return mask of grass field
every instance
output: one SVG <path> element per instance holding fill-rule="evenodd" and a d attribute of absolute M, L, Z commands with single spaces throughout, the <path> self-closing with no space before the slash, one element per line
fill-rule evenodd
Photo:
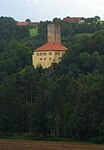
<path fill-rule="evenodd" d="M 30 35 L 32 37 L 36 36 L 38 33 L 38 29 L 36 28 L 31 28 L 33 29 L 29 29 Z"/>
<path fill-rule="evenodd" d="M 12 140 L 4 139 L 0 139 L 0 150 L 104 150 L 104 145 L 90 144 L 72 143 L 70 142 L 57 142 L 41 141 L 37 141 L 21 140 Z"/>

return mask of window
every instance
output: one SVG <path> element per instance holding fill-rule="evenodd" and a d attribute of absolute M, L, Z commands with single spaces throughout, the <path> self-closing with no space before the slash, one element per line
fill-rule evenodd
<path fill-rule="evenodd" d="M 52 60 L 52 58 L 50 58 L 48 59 Z"/>
<path fill-rule="evenodd" d="M 42 58 L 39 59 L 42 60 Z"/>
<path fill-rule="evenodd" d="M 57 55 L 57 52 L 55 52 L 55 55 Z"/>
<path fill-rule="evenodd" d="M 43 54 L 46 55 L 46 53 Z"/>
<path fill-rule="evenodd" d="M 46 60 L 46 58 L 43 59 Z"/>
<path fill-rule="evenodd" d="M 43 53 L 40 53 L 40 57 L 42 54 Z"/>
<path fill-rule="evenodd" d="M 49 55 L 52 55 L 52 52 L 49 52 Z"/>
<path fill-rule="evenodd" d="M 58 52 L 58 55 L 60 55 L 60 52 Z"/>
<path fill-rule="evenodd" d="M 39 56 L 39 53 L 37 53 L 37 56 Z"/>

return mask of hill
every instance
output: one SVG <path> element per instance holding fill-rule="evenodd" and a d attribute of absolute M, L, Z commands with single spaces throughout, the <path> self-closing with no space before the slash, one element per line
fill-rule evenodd
<path fill-rule="evenodd" d="M 34 49 L 40 46 L 47 41 L 46 30 L 48 21 L 39 23 L 38 33 L 35 37 L 31 37 L 29 32 L 30 28 L 28 26 L 22 27 L 17 26 L 14 18 L 0 17 L 0 105 L 0 136 L 4 135 L 25 134 L 23 133 L 30 134 L 36 137 L 61 137 L 73 139 L 83 140 L 87 140 L 99 143 L 104 143 L 104 73 L 104 24 L 94 23 L 68 23 L 61 21 L 62 29 L 62 43 L 70 49 L 65 55 L 62 60 L 59 64 L 55 66 L 54 70 L 44 69 L 40 67 L 34 69 L 31 64 L 31 57 Z"/>

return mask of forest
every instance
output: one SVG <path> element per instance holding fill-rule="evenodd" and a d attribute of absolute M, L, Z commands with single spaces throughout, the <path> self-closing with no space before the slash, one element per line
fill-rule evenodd
<path fill-rule="evenodd" d="M 69 23 L 63 21 L 58 18 L 53 19 L 53 23 L 60 23 L 62 28 L 62 43 L 68 48 L 68 52 L 64 56 L 61 62 L 53 67 L 55 68 L 51 70 L 47 69 L 42 69 L 42 67 L 38 67 L 34 69 L 32 65 L 32 56 L 34 49 L 42 45 L 47 42 L 47 25 L 51 21 L 40 21 L 38 28 L 38 33 L 35 37 L 31 37 L 29 32 L 30 26 L 17 26 L 16 22 L 13 18 L 9 17 L 0 17 L 0 136 L 9 135 L 7 136 L 16 135 L 30 134 L 36 137 L 49 137 L 66 138 L 76 140 L 86 140 L 98 143 L 104 143 L 104 22 L 96 21 L 97 22 Z"/>

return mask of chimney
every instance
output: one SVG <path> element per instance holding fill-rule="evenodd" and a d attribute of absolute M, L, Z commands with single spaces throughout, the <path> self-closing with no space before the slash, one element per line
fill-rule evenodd
<path fill-rule="evenodd" d="M 61 29 L 59 24 L 48 24 L 47 31 L 48 29 L 48 36 L 47 34 L 48 38 L 48 42 L 52 42 L 61 43 Z"/>

